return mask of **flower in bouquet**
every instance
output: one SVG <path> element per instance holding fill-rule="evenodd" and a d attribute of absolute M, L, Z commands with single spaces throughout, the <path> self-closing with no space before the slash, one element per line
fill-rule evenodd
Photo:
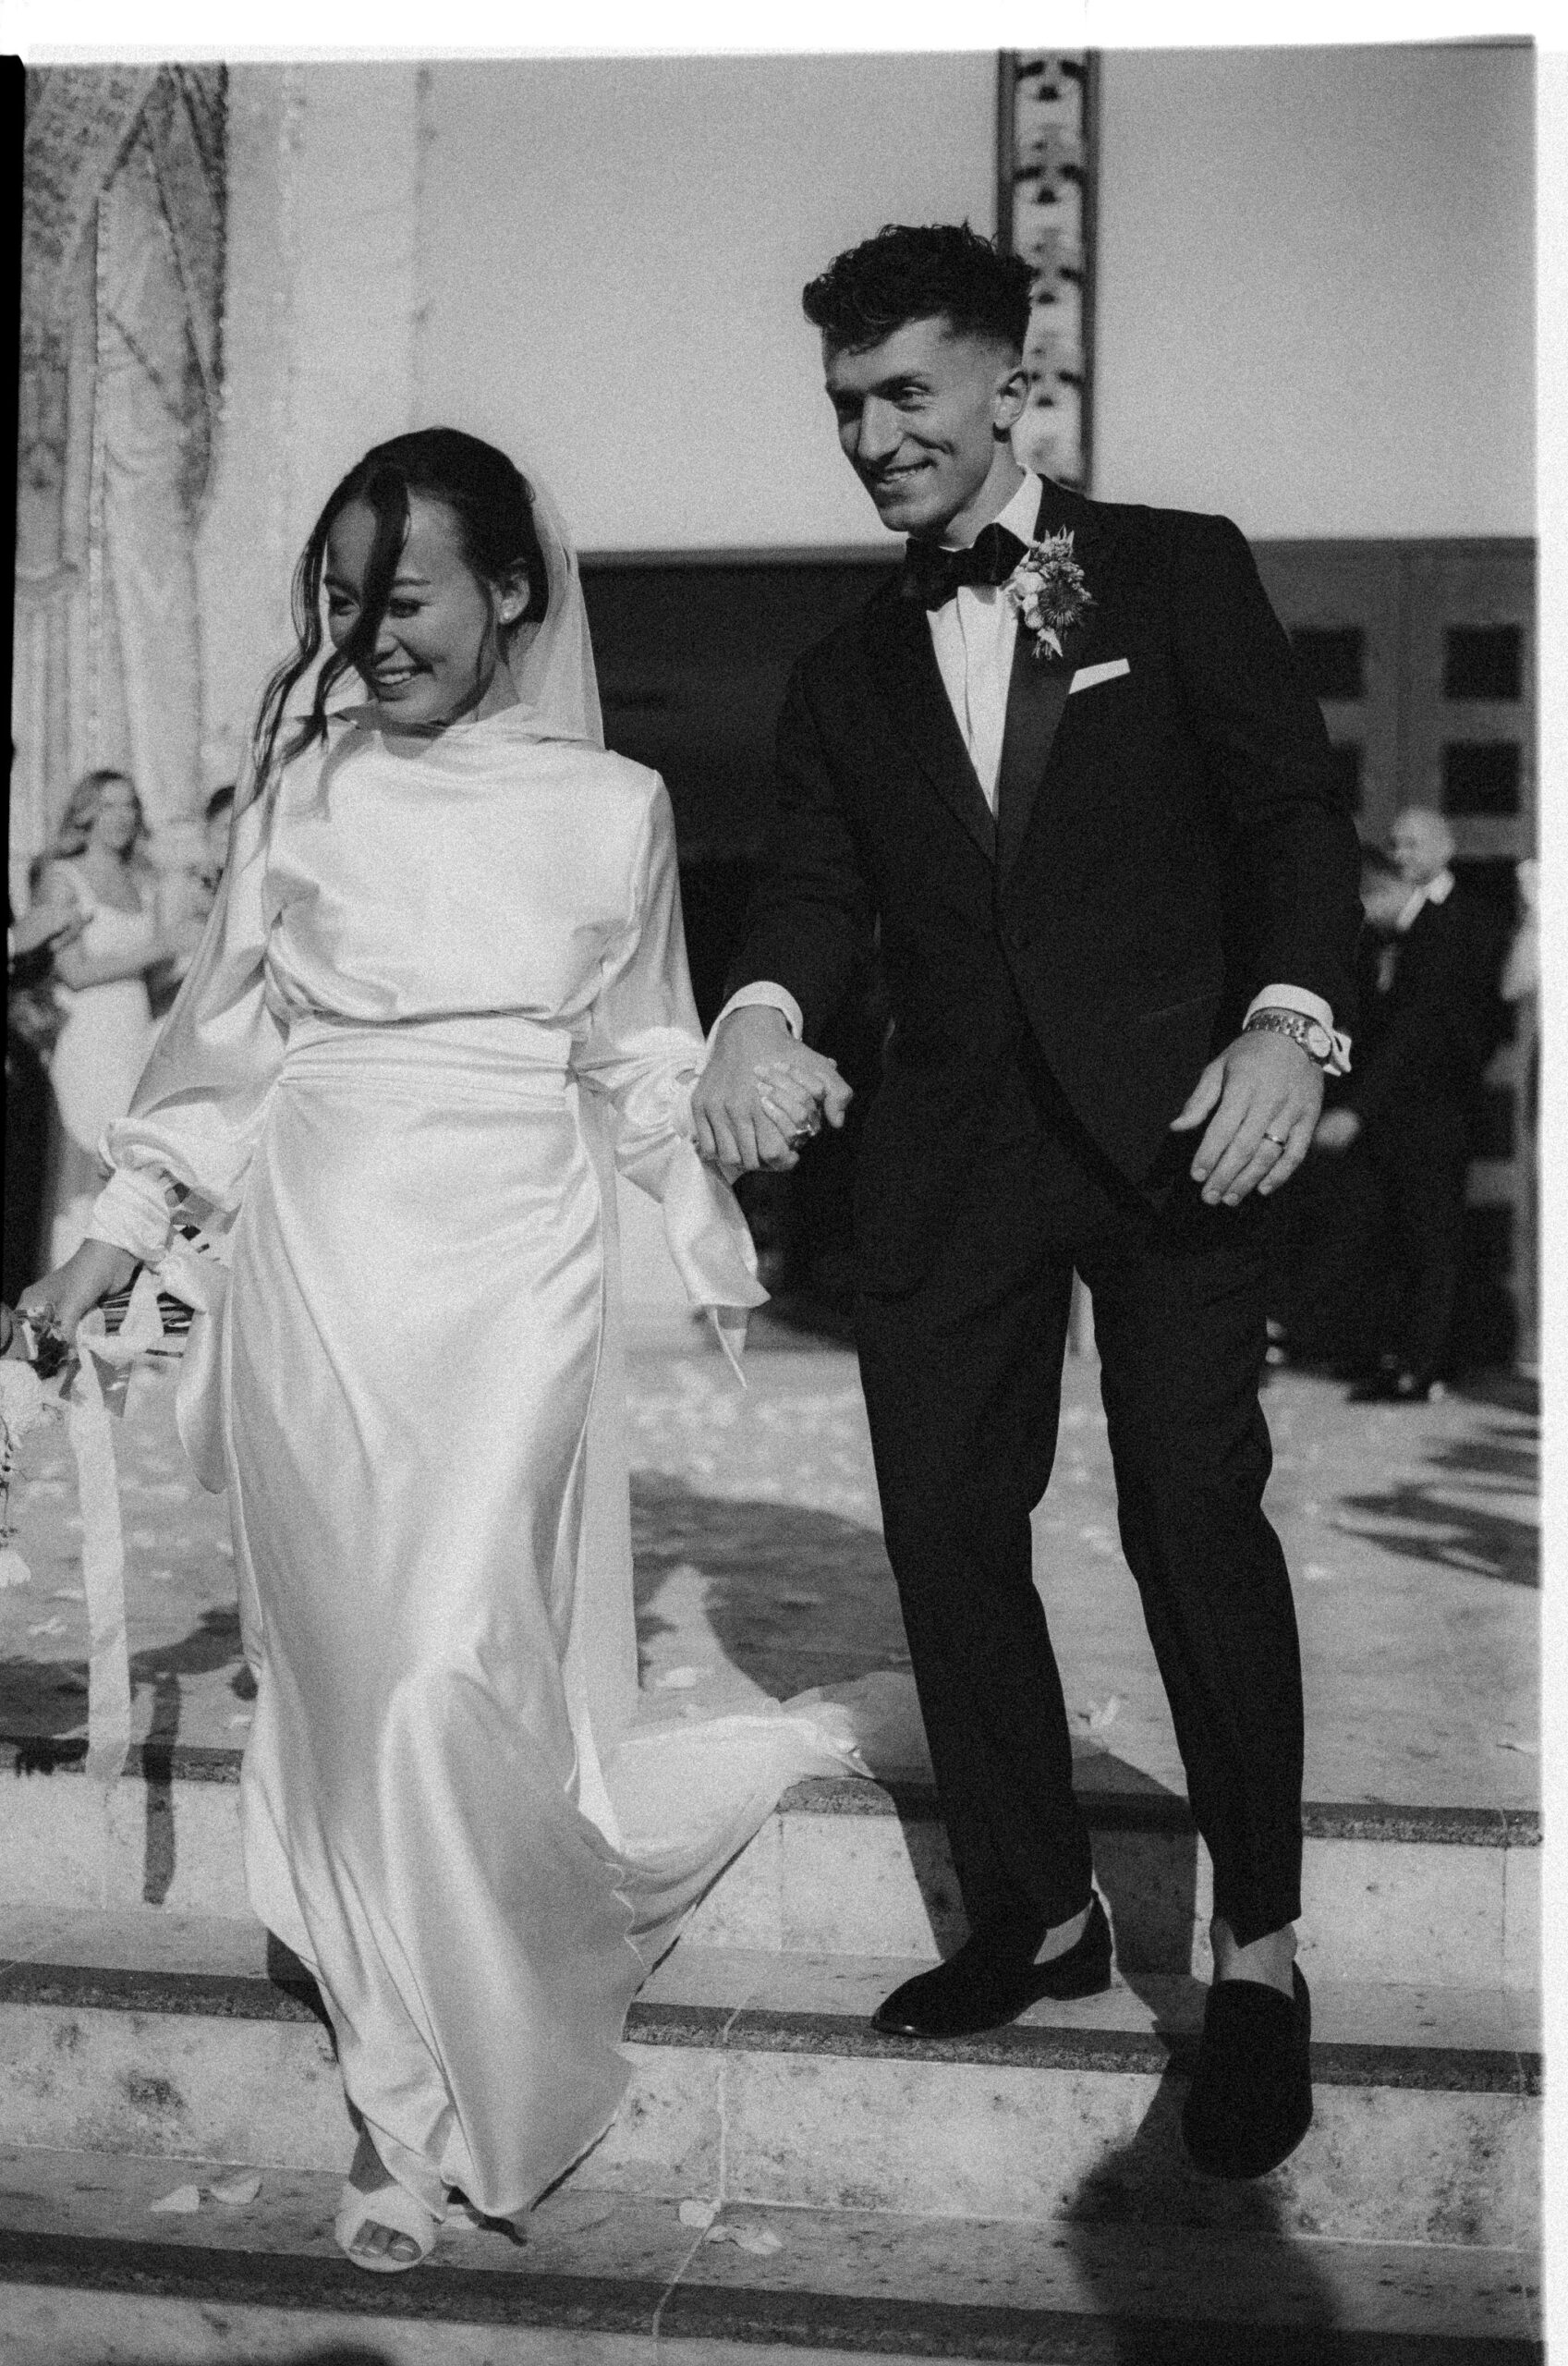
<path fill-rule="evenodd" d="M 47 1410 L 43 1384 L 32 1363 L 15 1358 L 0 1360 L 0 1588 L 28 1584 L 31 1573 L 13 1544 L 15 1531 L 8 1520 L 8 1500 L 20 1441 Z"/>
<path fill-rule="evenodd" d="M 1038 660 L 1049 654 L 1060 660 L 1064 654 L 1061 635 L 1077 623 L 1093 601 L 1081 568 L 1073 555 L 1074 533 L 1067 530 L 1029 543 L 1003 587 L 1033 640 L 1033 653 Z"/>

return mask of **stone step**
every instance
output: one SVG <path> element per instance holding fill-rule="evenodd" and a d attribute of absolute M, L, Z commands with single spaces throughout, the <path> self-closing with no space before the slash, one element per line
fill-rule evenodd
<path fill-rule="evenodd" d="M 1540 2063 L 1536 2000 L 1522 1992 L 1319 1983 L 1314 1994 L 1315 2126 L 1297 2153 L 1262 2187 L 1230 2187 L 1200 2177 L 1185 2161 L 1175 2126 L 1202 2009 L 1202 1988 L 1184 1976 L 1136 1974 L 1101 1997 L 1034 2006 L 1020 2023 L 979 2039 L 930 2046 L 878 2037 L 866 2017 L 910 1962 L 699 1947 L 682 1941 L 635 2000 L 626 2031 L 633 2083 L 615 2127 L 570 2179 L 575 2191 L 1062 2224 L 1084 2217 L 1352 2240 L 1518 2249 L 1539 2239 Z M 305 1971 L 253 1923 L 135 1914 L 23 1919 L 0 1981 L 0 2128 L 21 2144 L 115 2154 L 202 2155 L 274 2167 L 334 2170 L 348 2158 L 351 2135 L 320 2003 Z"/>
<path fill-rule="evenodd" d="M 0 2147 L 0 2358 L 6 2366 L 322 2366 L 326 2360 L 398 2366 L 643 2366 L 661 2355 L 687 2366 L 749 2366 L 787 2358 L 1019 2360 L 1030 2366 L 1534 2366 L 1540 2359 L 1538 2261 L 1521 2250 L 1282 2238 L 1263 2216 L 1249 2229 L 1175 2232 L 1085 2218 L 1041 2232 L 1015 2223 L 722 2202 L 710 2229 L 683 2224 L 673 2201 L 559 2190 L 530 2215 L 522 2240 L 456 2213 L 429 2261 L 406 2276 L 370 2276 L 343 2261 L 330 2235 L 339 2180 L 328 2172 L 267 2167 L 252 2204 L 171 2216 L 151 2211 L 177 2180 L 202 2188 L 231 2169 L 227 2162 L 120 2156 Z"/>
<path fill-rule="evenodd" d="M 1306 1807 L 1302 1960 L 1307 1975 L 1419 1985 L 1538 1987 L 1540 1977 L 1540 1817 L 1533 1811 L 1372 1802 L 1314 1802 Z M 0 1906 L 139 1907 L 243 1916 L 246 1909 L 237 1833 L 238 1751 L 144 1745 L 108 1800 L 81 1776 L 81 1742 L 0 1742 L 0 1781 L 11 1776 L 0 1835 Z M 845 1778 L 798 1784 L 699 1909 L 687 1935 L 701 1943 L 815 1953 L 932 1957 L 965 1932 L 945 1838 L 929 1782 L 879 1784 Z M 1093 1757 L 1080 1764 L 1080 1787 L 1125 1970 L 1205 1974 L 1211 1896 L 1208 1861 L 1183 1799 L 1161 1789 L 1100 1788 Z"/>

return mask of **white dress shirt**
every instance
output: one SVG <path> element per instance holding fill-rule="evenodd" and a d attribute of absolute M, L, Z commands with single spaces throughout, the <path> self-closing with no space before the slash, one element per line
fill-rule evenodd
<path fill-rule="evenodd" d="M 943 687 L 987 804 L 994 816 L 1018 614 L 1004 587 L 962 585 L 952 599 L 927 612 L 935 659 Z M 1334 1047 L 1326 1072 L 1341 1075 L 1349 1071 L 1350 1039 L 1333 1029 L 1331 1008 L 1321 996 L 1287 983 L 1268 984 L 1249 1004 L 1246 1018 L 1267 1007 L 1293 1009 L 1317 1020 L 1330 1031 Z M 803 1017 L 796 1000 L 773 981 L 758 981 L 739 990 L 722 1009 L 714 1031 L 735 1008 L 760 1006 L 779 1008 L 796 1040 L 803 1036 Z M 1041 494 L 1041 479 L 1027 470 L 1018 487 L 994 521 L 1027 543 L 1033 540 Z"/>
<path fill-rule="evenodd" d="M 1413 891 L 1395 921 L 1395 933 L 1401 936 L 1408 932 L 1427 904 L 1440 905 L 1446 901 L 1455 886 L 1454 873 L 1446 867 L 1430 880 Z"/>
<path fill-rule="evenodd" d="M 962 585 L 952 599 L 927 614 L 938 670 L 987 804 L 994 816 L 1009 689 L 1019 613 L 1003 586 Z M 1040 500 L 1040 479 L 1026 471 L 1021 485 L 994 522 L 1027 544 L 1032 540 Z"/>

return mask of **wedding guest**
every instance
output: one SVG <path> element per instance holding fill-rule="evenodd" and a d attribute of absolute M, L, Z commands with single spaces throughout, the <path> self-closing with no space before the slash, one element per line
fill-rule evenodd
<path fill-rule="evenodd" d="M 1420 1404 L 1451 1370 L 1463 1259 L 1465 1186 L 1484 1070 L 1499 1038 L 1500 931 L 1486 906 L 1455 884 L 1453 828 L 1436 811 L 1411 807 L 1395 818 L 1389 842 L 1401 893 L 1392 930 L 1383 944 L 1353 1074 L 1341 1102 L 1319 1119 L 1314 1138 L 1316 1149 L 1341 1163 L 1336 1213 L 1348 1263 L 1355 1262 L 1355 1243 L 1384 1236 L 1390 1244 L 1396 1297 L 1372 1371 L 1351 1389 L 1354 1401 Z"/>
<path fill-rule="evenodd" d="M 227 861 L 237 784 L 221 785 L 205 801 L 202 826 L 202 856 L 198 881 L 207 911 L 215 901 Z"/>
<path fill-rule="evenodd" d="M 335 2237 L 356 2265 L 384 2274 L 428 2253 L 455 2189 L 483 2216 L 516 2219 L 604 2132 L 628 2076 L 617 2048 L 627 2002 L 697 1898 L 796 1775 L 842 1762 L 808 1714 L 755 1714 L 639 1731 L 614 1219 L 616 1165 L 662 1203 L 667 1239 L 693 1299 L 735 1316 L 763 1297 L 739 1209 L 682 1131 L 683 1082 L 703 1059 L 683 943 L 672 810 L 658 775 L 606 751 L 576 554 L 545 498 L 502 452 L 456 431 L 432 428 L 372 448 L 331 493 L 296 570 L 297 650 L 265 690 L 214 917 L 128 1118 L 109 1134 L 114 1174 L 78 1255 L 24 1295 L 70 1327 L 141 1258 L 201 1299 L 182 1389 L 181 1425 L 207 1484 L 226 1486 L 260 1685 L 240 1786 L 247 1885 L 258 1917 L 311 1967 L 333 2025 L 346 2092 L 363 2133 L 337 2208 Z M 171 1247 L 171 1203 L 189 1189 L 232 1227 L 232 1269 Z M 780 1083 L 798 1123 L 811 1100 Z"/>
<path fill-rule="evenodd" d="M 116 770 L 90 772 L 71 794 L 43 872 L 42 893 L 52 901 L 70 900 L 84 917 L 80 934 L 58 955 L 55 965 L 62 1022 L 48 1062 L 53 1100 L 48 1188 L 50 1262 L 58 1265 L 82 1240 L 89 1211 L 104 1177 L 99 1145 L 107 1125 L 124 1116 L 152 1044 L 154 1027 L 149 982 L 195 943 L 192 930 L 163 927 L 156 910 L 157 882 L 144 854 L 145 826 L 140 801 L 130 779 Z"/>
<path fill-rule="evenodd" d="M 1523 1168 L 1523 1195 L 1519 1213 L 1524 1247 L 1515 1269 L 1519 1272 L 1523 1316 L 1521 1347 L 1526 1360 L 1533 1364 L 1538 1348 L 1538 1282 L 1535 1267 L 1539 1236 L 1539 1074 L 1540 1070 L 1539 862 L 1527 857 L 1514 867 L 1520 916 L 1503 967 L 1499 994 L 1514 1013 L 1513 1033 L 1519 1110 L 1516 1153 Z"/>
<path fill-rule="evenodd" d="M 202 930 L 214 904 L 225 863 L 235 788 L 231 783 L 215 790 L 203 806 L 199 855 L 164 873 L 160 882 L 159 909 L 165 922 L 177 927 L 188 946 L 178 958 L 163 966 L 149 985 L 153 1018 L 160 1024 L 171 1006 L 195 956 Z"/>
<path fill-rule="evenodd" d="M 79 937 L 88 916 L 72 898 L 34 902 L 19 919 L 12 919 L 8 903 L 5 1132 L 4 1276 L 0 1295 L 12 1301 L 36 1265 L 44 1192 L 50 1100 L 45 1057 L 57 1033 L 59 1015 L 54 999 L 55 957 Z"/>
<path fill-rule="evenodd" d="M 1290 1191 L 1276 1207 L 1271 1239 L 1270 1361 L 1329 1368 L 1343 1375 L 1360 1377 L 1374 1367 L 1384 1333 L 1389 1261 L 1376 1211 L 1347 1189 L 1344 1159 L 1317 1147 L 1316 1140 Z M 1375 1006 L 1380 970 L 1409 893 L 1391 857 L 1376 843 L 1361 847 L 1360 897 L 1365 921 L 1356 953 L 1357 1006 L 1363 1016 L 1356 1059 L 1366 1056 L 1367 1013 Z M 1323 1116 L 1346 1105 L 1352 1079 L 1331 1074 L 1325 1077 Z"/>
<path fill-rule="evenodd" d="M 1527 1123 L 1534 1128 L 1538 1084 L 1539 1029 L 1539 862 L 1529 857 L 1514 866 L 1520 915 L 1505 957 L 1499 987 L 1501 997 L 1517 1012 L 1516 1031 L 1526 1084 L 1525 1107 Z"/>

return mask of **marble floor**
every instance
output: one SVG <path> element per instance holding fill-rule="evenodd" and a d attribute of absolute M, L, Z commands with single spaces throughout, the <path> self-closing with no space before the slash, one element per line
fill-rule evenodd
<path fill-rule="evenodd" d="M 1529 1385 L 1501 1378 L 1421 1408 L 1352 1407 L 1328 1380 L 1277 1371 L 1265 1396 L 1276 1457 L 1268 1502 L 1293 1571 L 1309 1702 L 1307 1797 L 1316 1799 L 1527 1807 L 1538 1804 L 1537 1419 Z M 897 1603 L 882 1546 L 867 1431 L 853 1355 L 828 1343 L 803 1342 L 763 1322 L 756 1325 L 744 1392 L 696 1326 L 633 1346 L 629 1412 L 639 1629 L 646 1688 L 696 1706 L 757 1684 L 778 1697 L 907 1664 Z M 249 1723 L 225 1506 L 195 1486 L 174 1435 L 172 1372 L 152 1368 L 137 1375 L 116 1439 L 125 1519 L 136 1733 L 187 1744 L 237 1748 Z M 1069 1359 L 1056 1471 L 1036 1519 L 1037 1575 L 1051 1621 L 1080 1755 L 1104 1756 L 1106 1777 L 1183 1787 L 1169 1717 L 1121 1548 L 1093 1353 Z M 86 1725 L 86 1622 L 73 1470 L 62 1427 L 53 1423 L 24 1441 L 11 1509 L 30 1579 L 0 1590 L 0 1736 L 72 1735 Z"/>

